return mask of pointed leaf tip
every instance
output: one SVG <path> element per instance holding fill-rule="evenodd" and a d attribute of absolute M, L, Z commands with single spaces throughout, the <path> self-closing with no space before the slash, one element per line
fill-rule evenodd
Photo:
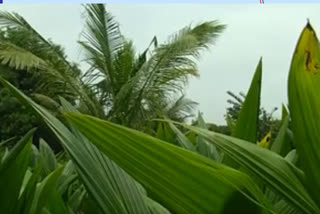
<path fill-rule="evenodd" d="M 288 93 L 290 113 L 292 121 L 292 129 L 294 136 L 295 145 L 301 161 L 302 168 L 306 174 L 307 184 L 309 190 L 318 204 L 320 203 L 319 195 L 320 187 L 319 179 L 320 181 L 320 146 L 319 142 L 320 134 L 320 126 L 319 122 L 320 118 L 320 113 L 318 109 L 320 105 L 320 98 L 319 94 L 320 88 L 320 78 L 319 74 L 320 70 L 320 47 L 318 39 L 315 32 L 309 22 L 303 30 L 299 39 L 292 61 L 289 75 L 288 88 Z"/>
<path fill-rule="evenodd" d="M 262 57 L 260 59 L 255 72 L 245 99 L 243 103 L 237 120 L 235 129 L 233 133 L 233 136 L 246 140 L 253 143 L 256 143 L 257 139 L 258 117 L 259 117 L 260 101 L 261 86 L 262 76 Z"/>
<path fill-rule="evenodd" d="M 306 28 L 308 28 L 312 29 L 312 27 L 310 23 L 310 19 L 308 17 L 307 19 L 307 23 Z"/>

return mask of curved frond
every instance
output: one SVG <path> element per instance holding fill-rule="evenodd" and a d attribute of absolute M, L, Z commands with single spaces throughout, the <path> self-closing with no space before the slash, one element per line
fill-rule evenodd
<path fill-rule="evenodd" d="M 85 9 L 88 17 L 87 18 L 85 31 L 83 32 L 84 40 L 80 42 L 85 51 L 86 57 L 86 61 L 94 68 L 92 69 L 104 74 L 104 78 L 109 79 L 112 86 L 116 85 L 115 69 L 114 67 L 113 60 L 115 60 L 118 51 L 123 47 L 124 43 L 123 37 L 120 32 L 118 24 L 113 18 L 111 14 L 107 11 L 105 5 L 101 4 L 89 4 L 85 6 Z"/>
<path fill-rule="evenodd" d="M 13 43 L 4 41 L 5 42 L 0 42 L 0 58 L 1 64 L 7 65 L 12 68 L 19 70 L 24 70 L 24 69 L 28 70 L 32 68 L 41 68 L 45 67 L 45 61 L 32 53 L 22 48 L 17 46 Z"/>
<path fill-rule="evenodd" d="M 32 68 L 40 72 L 43 79 L 42 84 L 38 85 L 43 89 L 47 87 L 61 89 L 66 94 L 68 94 L 74 97 L 78 96 L 92 115 L 101 115 L 96 105 L 87 95 L 82 82 L 78 76 L 80 72 L 77 66 L 67 60 L 63 50 L 60 46 L 56 45 L 51 41 L 46 39 L 39 34 L 23 17 L 16 13 L 0 12 L 0 27 L 4 41 L 5 46 L 0 47 L 0 54 L 3 62 L 8 64 L 16 69 L 30 69 Z"/>
<path fill-rule="evenodd" d="M 198 72 L 196 62 L 195 60 L 199 58 L 201 51 L 207 49 L 210 45 L 215 43 L 216 39 L 226 26 L 220 24 L 216 21 L 206 22 L 193 27 L 189 26 L 184 28 L 169 38 L 168 42 L 156 47 L 152 52 L 150 57 L 146 60 L 134 77 L 125 85 L 122 88 L 117 95 L 114 108 L 119 109 L 118 111 L 123 111 L 119 105 L 124 102 L 128 103 L 129 108 L 130 108 L 127 120 L 129 125 L 137 118 L 148 118 L 148 112 L 152 106 L 158 106 L 158 100 L 164 101 L 162 106 L 170 103 L 170 97 L 182 94 L 184 86 L 187 82 L 189 75 L 197 76 Z M 147 102 L 147 108 L 145 107 Z"/>
<path fill-rule="evenodd" d="M 4 28 L 17 29 L 25 33 L 27 33 L 38 39 L 44 43 L 46 44 L 46 46 L 52 50 L 53 48 L 52 42 L 51 42 L 47 40 L 30 25 L 24 18 L 17 13 L 14 12 L 12 13 L 4 11 L 0 11 L 0 28 Z M 56 52 L 64 61 L 66 64 L 67 62 L 64 58 L 63 54 L 60 53 L 62 52 Z"/>

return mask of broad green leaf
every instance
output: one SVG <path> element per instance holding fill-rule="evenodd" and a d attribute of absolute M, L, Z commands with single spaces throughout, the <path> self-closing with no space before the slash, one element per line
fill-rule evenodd
<path fill-rule="evenodd" d="M 72 132 L 46 110 L 27 97 L 9 83 L 0 77 L 0 81 L 23 103 L 29 107 L 33 112 L 44 120 L 53 132 L 60 140 L 67 151 L 76 167 L 77 171 L 87 190 L 94 199 L 93 201 L 98 204 L 100 208 L 104 213 L 121 214 L 130 213 L 145 214 L 149 213 L 148 208 L 143 199 L 141 194 L 137 191 L 136 182 L 112 161 L 104 155 L 83 136 L 78 131 L 74 130 Z"/>
<path fill-rule="evenodd" d="M 243 194 L 250 196 L 258 196 L 259 192 L 254 184 L 249 177 L 242 173 L 211 161 L 203 157 L 175 146 L 166 143 L 145 134 L 110 123 L 85 116 L 79 116 L 80 119 L 88 119 L 90 123 L 81 124 L 86 126 L 84 131 L 88 132 L 87 137 L 118 164 L 128 171 L 130 175 L 140 181 L 151 195 L 168 208 L 176 213 L 200 213 L 202 214 L 223 212 L 225 203 L 231 206 L 235 203 L 233 207 L 235 210 L 246 213 L 258 213 L 259 208 L 250 200 L 244 197 Z M 74 136 L 58 121 L 45 110 L 23 94 L 6 81 L 0 78 L 0 81 L 19 99 L 30 107 L 45 120 L 58 137 L 63 140 L 64 144 L 77 164 L 81 161 L 86 161 L 79 166 L 83 167 L 88 165 L 89 160 L 81 158 L 84 154 L 78 149 L 81 142 L 73 140 Z M 100 190 L 105 193 L 105 188 L 99 186 L 96 191 Z M 90 181 L 96 182 L 97 178 L 95 174 Z M 241 204 L 236 203 L 238 198 L 243 199 Z M 91 135 L 92 131 L 100 133 Z M 90 173 L 85 176 L 90 178 Z M 89 167 L 94 169 L 94 165 Z M 243 193 L 239 195 L 238 191 Z M 71 117 L 74 119 L 78 117 Z"/>
<path fill-rule="evenodd" d="M 289 203 L 280 196 L 282 195 L 277 194 L 269 188 L 267 186 L 264 192 L 266 197 L 273 203 L 277 213 L 286 213 L 286 211 L 294 211 L 298 213 L 301 213 L 301 210 L 297 209 L 296 207 Z M 295 165 L 297 162 L 297 157 L 296 150 L 292 150 L 285 156 L 285 160 Z M 285 208 L 285 211 L 282 209 Z"/>
<path fill-rule="evenodd" d="M 69 213 L 60 195 L 57 190 L 57 181 L 62 172 L 63 168 L 64 167 L 59 167 L 54 171 L 47 176 L 37 187 L 34 196 L 30 210 L 30 214 L 42 214 L 43 210 L 45 209 L 49 211 L 49 213 L 54 214 L 67 214 Z"/>
<path fill-rule="evenodd" d="M 292 129 L 294 136 L 294 141 L 301 165 L 306 175 L 307 185 L 308 189 L 317 203 L 320 204 L 320 138 L 320 112 L 318 108 L 320 105 L 320 78 L 319 74 L 320 70 L 320 48 L 318 39 L 315 32 L 309 22 L 302 32 L 294 53 L 290 70 L 288 84 L 288 95 L 290 112 L 292 120 Z"/>
<path fill-rule="evenodd" d="M 297 208 L 306 213 L 314 214 L 320 212 L 319 208 L 307 192 L 301 180 L 304 178 L 303 172 L 279 155 L 266 149 L 258 147 L 254 144 L 251 144 L 246 141 L 236 138 L 212 132 L 199 128 L 181 124 L 182 125 L 187 128 L 206 138 L 210 142 L 214 144 L 233 160 L 239 164 L 262 181 L 269 187 L 285 198 L 290 203 Z"/>
<path fill-rule="evenodd" d="M 37 165 L 35 169 L 33 171 L 32 175 L 28 181 L 27 185 L 25 187 L 22 191 L 22 195 L 21 193 L 19 199 L 19 203 L 16 207 L 16 209 L 15 213 L 29 213 L 31 208 L 34 195 L 36 190 L 36 186 L 38 181 L 40 177 L 41 169 L 42 171 L 42 167 L 41 165 Z"/>
<path fill-rule="evenodd" d="M 41 159 L 43 163 L 42 165 L 43 167 L 44 174 L 47 175 L 54 171 L 57 167 L 57 161 L 53 151 L 52 150 L 49 146 L 44 140 L 40 139 L 39 148 L 39 154 Z"/>
<path fill-rule="evenodd" d="M 244 101 L 241 107 L 235 126 L 229 125 L 232 131 L 232 136 L 245 140 L 254 144 L 256 144 L 257 140 L 257 135 L 259 118 L 260 102 L 261 89 L 262 73 L 262 57 L 258 64 L 254 75 Z M 228 155 L 224 155 L 223 159 L 223 163 L 234 168 L 238 168 L 239 164 L 234 161 Z M 227 120 L 228 123 L 228 117 Z"/>
<path fill-rule="evenodd" d="M 262 73 L 262 59 L 260 59 L 250 86 L 249 90 L 243 103 L 237 120 L 236 125 L 233 131 L 233 136 L 247 141 L 255 144 L 257 141 L 257 136 L 259 116 L 260 102 L 261 85 Z"/>
<path fill-rule="evenodd" d="M 2 213 L 12 214 L 15 208 L 18 203 L 18 199 L 25 174 L 28 166 L 31 150 L 31 137 L 34 131 L 33 129 L 24 136 L 19 142 L 8 154 L 1 164 L 0 167 L 0 188 L 1 192 L 0 197 L 0 209 Z"/>
<path fill-rule="evenodd" d="M 269 190 L 271 189 L 266 189 L 265 194 L 268 197 L 273 201 L 275 209 L 278 212 L 276 213 L 287 214 L 302 214 L 302 211 L 293 206 L 285 200 L 281 198 L 278 194 L 276 194 L 272 191 Z M 295 164 L 297 157 L 296 150 L 291 150 L 293 151 L 289 152 L 285 159 L 291 163 Z"/>
<path fill-rule="evenodd" d="M 133 179 L 110 159 L 102 153 L 85 137 L 77 130 L 73 128 L 72 131 L 76 139 L 76 140 L 68 138 L 70 140 L 69 144 L 73 143 L 72 147 L 82 153 L 82 166 L 79 166 L 78 173 L 81 177 L 87 187 L 88 192 L 90 192 L 99 203 L 98 204 L 103 207 L 104 212 L 111 212 L 109 211 L 120 213 L 128 213 L 145 214 L 149 213 L 147 205 L 143 199 L 144 195 L 139 190 L 135 180 Z M 64 109 L 70 112 L 76 112 L 75 108 L 71 106 L 72 105 L 62 98 L 61 101 Z M 65 133 L 61 130 L 60 134 L 61 138 L 64 138 Z M 82 147 L 79 147 L 78 143 L 82 143 Z M 86 166 L 86 170 L 79 168 Z M 103 201 L 108 201 L 108 204 L 107 204 Z M 91 163 L 87 163 L 89 159 Z"/>
<path fill-rule="evenodd" d="M 148 192 L 154 198 L 174 213 L 197 213 L 201 214 L 216 213 L 224 213 L 227 205 L 231 207 L 233 211 L 241 213 L 258 213 L 258 209 L 254 204 L 236 190 L 240 190 L 244 194 L 249 192 L 254 195 L 258 195 L 257 190 L 249 177 L 240 172 L 216 163 L 208 159 L 194 153 L 152 137 L 143 133 L 96 118 L 85 115 L 71 113 L 67 113 L 66 116 L 84 135 L 102 151 L 144 186 Z M 236 203 L 240 199 L 242 203 Z"/>

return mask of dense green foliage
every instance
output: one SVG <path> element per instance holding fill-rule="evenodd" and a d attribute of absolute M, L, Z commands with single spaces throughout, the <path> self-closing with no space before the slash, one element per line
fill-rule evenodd
<path fill-rule="evenodd" d="M 10 61 L 9 59 L 14 60 L 24 56 L 18 56 L 16 51 L 23 48 L 23 50 L 42 57 L 42 59 L 58 66 L 58 61 L 57 57 L 41 49 L 38 39 L 35 38 L 17 28 L 4 28 L 0 33 L 0 44 L 2 64 L 0 66 L 0 76 L 8 80 L 24 93 L 52 111 L 56 111 L 58 107 L 57 103 L 60 96 L 65 98 L 70 102 L 74 104 L 76 99 L 75 95 L 69 93 L 67 87 L 62 89 L 58 87 L 56 82 L 51 85 L 52 78 L 48 71 L 48 73 L 42 72 L 39 68 L 33 67 L 28 67 L 18 63 Z M 11 96 L 5 88 L 0 87 L 0 141 L 14 137 L 19 139 L 32 128 L 41 126 L 41 121 L 35 118 L 28 110 L 21 106 L 16 98 Z M 59 147 L 55 141 L 50 138 L 44 127 L 42 127 L 41 132 L 37 130 L 37 135 L 47 139 L 49 144 L 55 148 Z M 66 57 L 61 47 L 51 43 L 52 46 L 61 56 Z M 74 64 L 73 66 L 75 72 L 71 75 L 75 77 L 80 75 L 80 72 Z"/>
<path fill-rule="evenodd" d="M 195 61 L 200 55 L 201 51 L 206 49 L 212 44 L 223 30 L 224 26 L 215 21 L 201 23 L 195 26 L 188 26 L 169 37 L 168 41 L 159 45 L 156 36 L 143 53 L 136 53 L 132 42 L 121 34 L 118 24 L 107 10 L 105 6 L 100 4 L 84 6 L 87 17 L 80 43 L 84 53 L 84 59 L 89 66 L 89 70 L 81 71 L 73 62 L 69 62 L 62 49 L 43 37 L 20 15 L 14 13 L 0 12 L 0 21 L 1 38 L 0 47 L 0 62 L 9 72 L 1 71 L 1 75 L 21 90 L 28 95 L 33 95 L 36 101 L 40 101 L 53 111 L 56 111 L 60 96 L 64 98 L 76 106 L 80 111 L 121 124 L 143 130 L 149 131 L 154 126 L 150 120 L 164 116 L 175 120 L 182 121 L 191 116 L 196 103 L 184 97 L 184 86 L 188 80 L 189 76 L 198 75 L 197 65 Z M 20 118 L 12 125 L 5 124 L 0 139 L 4 139 L 13 136 L 14 127 L 21 126 L 21 133 L 25 133 L 27 129 L 38 123 L 24 113 L 13 108 L 10 114 L 11 118 Z M 6 101 L 2 109 L 9 109 Z"/>
<path fill-rule="evenodd" d="M 256 214 L 320 214 L 319 197 L 319 172 L 320 150 L 318 140 L 320 115 L 316 107 L 320 105 L 319 89 L 320 83 L 319 70 L 320 44 L 309 22 L 303 30 L 294 53 L 289 74 L 288 86 L 289 108 L 283 107 L 280 127 L 274 140 L 267 136 L 259 143 L 259 122 L 270 119 L 261 117 L 260 99 L 262 80 L 262 60 L 259 62 L 248 91 L 232 111 L 236 117 L 230 133 L 222 134 L 211 130 L 220 128 L 206 122 L 200 113 L 191 126 L 184 122 L 195 103 L 180 96 L 168 96 L 171 92 L 180 94 L 189 75 L 198 73 L 192 57 L 198 57 L 200 51 L 214 41 L 224 27 L 214 22 L 208 22 L 192 27 L 185 28 L 161 46 L 153 39 L 154 48 L 137 57 L 133 54 L 132 43 L 123 39 L 114 20 L 103 5 L 89 5 L 85 7 L 88 16 L 85 40 L 81 44 L 86 50 L 91 67 L 84 75 L 71 63 L 67 61 L 58 47 L 43 38 L 21 17 L 16 14 L 0 13 L 0 25 L 30 36 L 36 48 L 15 44 L 13 38 L 5 42 L 6 48 L 0 49 L 0 59 L 4 72 L 0 77 L 1 93 L 5 99 L 0 101 L 4 112 L 11 105 L 18 120 L 24 120 L 19 114 L 25 114 L 29 121 L 34 120 L 30 127 L 37 126 L 19 140 L 11 139 L 15 144 L 11 148 L 6 141 L 0 143 L 0 211 L 6 214 L 86 214 L 90 213 L 107 214 L 221 214 L 245 213 Z M 28 81 L 38 79 L 46 82 L 47 90 L 35 97 L 33 92 L 26 90 Z M 39 135 L 44 133 L 62 146 L 63 150 L 57 154 L 49 147 L 46 137 Z M 39 139 L 39 146 L 32 145 L 35 138 Z M 167 104 L 168 108 L 161 106 L 159 102 Z M 23 130 L 16 135 L 22 135 Z"/>

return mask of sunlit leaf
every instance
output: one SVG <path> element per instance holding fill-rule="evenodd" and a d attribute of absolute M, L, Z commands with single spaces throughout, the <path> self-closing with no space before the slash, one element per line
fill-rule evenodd
<path fill-rule="evenodd" d="M 258 147 L 254 144 L 251 144 L 246 141 L 236 138 L 212 132 L 191 126 L 180 124 L 187 128 L 206 138 L 210 142 L 214 144 L 234 161 L 254 175 L 268 186 L 286 199 L 290 203 L 297 208 L 307 213 L 320 213 L 319 208 L 307 192 L 302 181 L 304 177 L 303 172 L 279 155 L 266 149 Z"/>
<path fill-rule="evenodd" d="M 153 197 L 175 213 L 220 213 L 231 208 L 240 212 L 256 213 L 259 210 L 254 206 L 243 196 L 237 194 L 235 190 L 245 188 L 256 196 L 257 190 L 246 175 L 240 172 L 216 163 L 210 160 L 196 154 L 172 145 L 137 131 L 89 116 L 71 113 L 66 116 L 84 135 L 102 151 L 128 172 L 132 176 L 140 182 Z M 241 199 L 241 204 L 236 202 Z M 232 194 L 235 198 L 232 201 Z"/>

